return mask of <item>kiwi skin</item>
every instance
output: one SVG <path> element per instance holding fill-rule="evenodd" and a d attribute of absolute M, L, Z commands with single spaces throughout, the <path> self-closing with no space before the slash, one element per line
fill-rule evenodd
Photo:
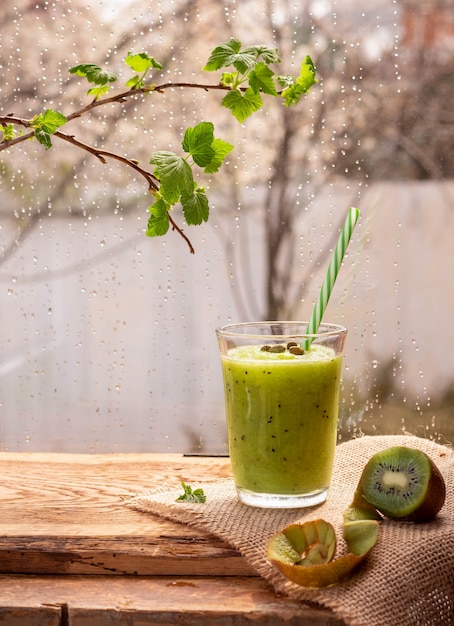
<path fill-rule="evenodd" d="M 446 486 L 442 474 L 429 456 L 419 450 L 402 446 L 396 446 L 375 454 L 370 458 L 363 471 L 358 487 L 364 499 L 386 517 L 403 521 L 418 522 L 424 522 L 432 520 L 443 507 L 446 496 Z M 375 490 L 371 486 L 371 477 L 374 471 L 378 470 L 391 457 L 394 463 L 403 467 L 409 460 L 417 467 L 421 467 L 420 486 L 421 495 L 414 502 L 409 504 L 403 499 L 401 503 L 395 498 L 387 505 L 380 501 Z"/>

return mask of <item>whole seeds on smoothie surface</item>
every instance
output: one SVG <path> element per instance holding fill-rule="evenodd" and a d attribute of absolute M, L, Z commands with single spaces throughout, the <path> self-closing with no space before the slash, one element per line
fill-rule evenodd
<path fill-rule="evenodd" d="M 277 345 L 271 346 L 269 347 L 268 352 L 273 353 L 282 353 L 286 351 L 286 349 L 284 345 L 278 344 Z"/>
<path fill-rule="evenodd" d="M 292 354 L 298 356 L 302 355 L 305 353 L 304 349 L 296 345 L 293 345 L 287 349 Z"/>
<path fill-rule="evenodd" d="M 279 344 L 273 345 L 271 346 L 266 344 L 262 346 L 260 350 L 263 352 L 276 353 L 276 354 L 283 353 L 287 351 L 291 354 L 296 355 L 294 356 L 302 355 L 305 353 L 304 349 L 299 346 L 296 342 L 288 342 L 286 346 Z"/>

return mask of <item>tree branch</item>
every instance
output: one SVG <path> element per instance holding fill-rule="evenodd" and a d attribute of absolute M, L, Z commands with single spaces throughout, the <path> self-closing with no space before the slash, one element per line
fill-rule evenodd
<path fill-rule="evenodd" d="M 104 164 L 106 163 L 106 158 L 116 160 L 132 168 L 145 178 L 149 187 L 149 191 L 154 192 L 158 191 L 159 188 L 158 181 L 155 176 L 146 170 L 139 166 L 137 161 L 109 151 L 99 149 L 78 140 L 73 136 L 57 130 L 53 135 L 76 146 L 94 155 Z"/>
<path fill-rule="evenodd" d="M 94 155 L 105 165 L 107 157 L 118 161 L 134 169 L 147 180 L 150 192 L 154 193 L 159 190 L 159 182 L 154 175 L 149 172 L 138 165 L 137 161 L 133 160 L 127 158 L 112 152 L 104 150 L 100 150 L 77 140 L 72 136 L 58 131 L 53 135 L 76 146 Z M 177 231 L 180 236 L 185 240 L 188 245 L 191 254 L 195 253 L 193 245 L 182 229 L 176 223 L 173 218 L 169 214 L 169 219 L 173 230 Z"/>
<path fill-rule="evenodd" d="M 154 92 L 163 93 L 168 89 L 181 88 L 186 88 L 201 89 L 206 91 L 217 90 L 229 91 L 230 87 L 218 84 L 214 85 L 182 82 L 171 82 L 158 85 L 152 84 L 122 92 L 113 96 L 94 100 L 88 104 L 75 111 L 68 116 L 66 116 L 68 121 L 77 118 L 94 109 L 108 104 L 117 103 L 124 103 L 126 100 L 135 96 L 149 94 Z"/>
<path fill-rule="evenodd" d="M 96 99 L 66 116 L 67 123 L 72 120 L 78 118 L 99 107 L 114 103 L 121 104 L 136 96 L 156 92 L 161 94 L 170 89 L 180 88 L 191 89 L 201 89 L 206 91 L 215 90 L 229 91 L 230 87 L 219 84 L 205 84 L 182 82 L 171 82 L 158 85 L 146 85 L 140 88 L 129 90 L 107 98 Z M 154 175 L 140 166 L 136 160 L 128 158 L 110 151 L 100 149 L 80 141 L 73 136 L 57 130 L 53 135 L 95 156 L 105 165 L 107 158 L 116 160 L 133 169 L 141 175 L 147 182 L 149 192 L 154 193 L 159 190 L 159 181 Z M 30 129 L 31 120 L 14 116 L 14 114 L 0 116 L 0 125 L 5 126 L 12 124 Z M 35 133 L 33 129 L 26 133 L 7 141 L 0 142 L 0 151 L 6 150 L 33 137 Z M 169 220 L 173 228 L 187 243 L 191 254 L 195 252 L 193 245 L 182 229 L 169 214 Z"/>
<path fill-rule="evenodd" d="M 169 220 L 172 226 L 172 229 L 177 231 L 181 237 L 185 240 L 189 247 L 190 253 L 193 254 L 195 253 L 195 250 L 191 242 L 184 232 L 176 223 L 173 219 L 171 215 L 169 213 Z"/>

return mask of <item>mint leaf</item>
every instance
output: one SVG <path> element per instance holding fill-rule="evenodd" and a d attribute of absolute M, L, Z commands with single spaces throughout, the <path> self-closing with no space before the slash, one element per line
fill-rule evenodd
<path fill-rule="evenodd" d="M 191 195 L 182 194 L 181 198 L 181 202 L 185 219 L 188 225 L 198 225 L 208 220 L 209 214 L 209 206 L 208 199 L 205 192 L 205 189 L 201 187 L 197 187 Z"/>
<path fill-rule="evenodd" d="M 193 194 L 194 184 L 192 170 L 190 166 L 185 159 L 172 152 L 164 151 L 160 151 L 153 154 L 151 158 L 150 163 L 157 166 L 154 173 L 160 181 L 161 185 L 160 191 L 171 204 L 175 202 L 170 200 L 170 196 L 178 198 L 174 201 L 177 201 L 181 193 Z"/>
<path fill-rule="evenodd" d="M 201 503 L 205 503 L 206 501 L 206 497 L 202 488 L 198 488 L 194 490 L 192 495 L 197 498 L 197 501 Z"/>
<path fill-rule="evenodd" d="M 149 208 L 150 215 L 147 226 L 146 235 L 152 237 L 165 235 L 168 231 L 170 222 L 168 214 L 169 206 L 161 197 Z"/>
<path fill-rule="evenodd" d="M 191 155 L 195 163 L 201 167 L 205 167 L 213 160 L 215 153 L 212 147 L 211 147 L 214 140 L 214 125 L 210 122 L 202 122 L 193 127 L 186 130 L 182 144 L 183 150 Z"/>
<path fill-rule="evenodd" d="M 88 63 L 89 64 L 80 64 L 70 68 L 69 72 L 82 77 L 86 77 L 88 81 L 93 83 L 97 85 L 105 85 L 110 82 L 114 82 L 117 80 L 117 76 L 112 72 L 103 69 L 97 65 Z"/>
<path fill-rule="evenodd" d="M 214 156 L 212 160 L 208 163 L 204 169 L 204 172 L 208 174 L 212 173 L 216 173 L 219 169 L 227 155 L 233 150 L 234 146 L 220 139 L 215 138 L 211 146 L 214 151 Z"/>
<path fill-rule="evenodd" d="M 129 53 L 125 59 L 125 62 L 134 72 L 143 73 L 147 72 L 150 68 L 162 70 L 163 68 L 162 64 L 160 63 L 154 58 L 150 56 L 146 53 L 139 53 L 135 54 Z"/>
<path fill-rule="evenodd" d="M 273 78 L 275 73 L 264 63 L 260 61 L 251 72 L 249 76 L 249 84 L 255 93 L 262 92 L 275 96 L 278 96 Z"/>
<path fill-rule="evenodd" d="M 206 497 L 204 494 L 203 489 L 199 488 L 193 491 L 191 486 L 187 485 L 183 482 L 181 482 L 181 486 L 183 487 L 184 493 L 176 498 L 176 502 L 181 502 L 206 503 Z"/>
<path fill-rule="evenodd" d="M 262 108 L 263 102 L 260 95 L 255 93 L 250 87 L 243 93 L 237 90 L 231 91 L 222 99 L 222 105 L 227 108 L 230 109 L 235 118 L 241 123 L 242 123 L 252 114 Z"/>

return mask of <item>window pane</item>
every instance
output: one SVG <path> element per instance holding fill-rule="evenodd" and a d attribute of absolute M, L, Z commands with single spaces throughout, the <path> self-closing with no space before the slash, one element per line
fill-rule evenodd
<path fill-rule="evenodd" d="M 234 36 L 246 46 L 259 42 L 280 49 L 283 74 L 297 75 L 306 54 L 314 60 L 319 81 L 295 108 L 264 96 L 264 107 L 240 125 L 220 103 L 224 92 L 179 86 L 95 108 L 60 129 L 81 142 L 137 161 L 152 173 L 151 154 L 158 150 L 180 151 L 184 130 L 204 120 L 214 122 L 216 135 L 236 146 L 217 175 L 202 177 L 210 200 L 210 220 L 200 226 L 186 226 L 179 208 L 172 214 L 194 248 L 195 255 L 176 230 L 154 239 L 145 236 L 151 197 L 144 176 L 117 158 L 102 159 L 56 136 L 49 151 L 34 139 L 1 151 L 0 258 L 0 449 L 80 452 L 157 451 L 222 453 L 226 451 L 222 378 L 214 329 L 228 322 L 270 318 L 308 319 L 348 206 L 359 206 L 361 216 L 324 320 L 346 324 L 349 330 L 344 367 L 340 438 L 362 434 L 408 432 L 442 441 L 454 441 L 451 282 L 454 266 L 450 237 L 454 196 L 452 140 L 453 63 L 454 27 L 450 5 L 386 0 L 372 3 L 361 0 L 286 2 L 281 0 L 232 2 L 178 0 L 152 3 L 106 0 L 102 2 L 21 0 L 0 5 L 1 116 L 28 119 L 50 108 L 68 115 L 93 101 L 86 80 L 67 71 L 79 63 L 96 63 L 119 76 L 108 95 L 129 91 L 125 84 L 135 73 L 123 62 L 128 53 L 146 52 L 164 66 L 153 71 L 150 82 L 218 85 L 221 72 L 202 72 L 212 48 Z"/>

